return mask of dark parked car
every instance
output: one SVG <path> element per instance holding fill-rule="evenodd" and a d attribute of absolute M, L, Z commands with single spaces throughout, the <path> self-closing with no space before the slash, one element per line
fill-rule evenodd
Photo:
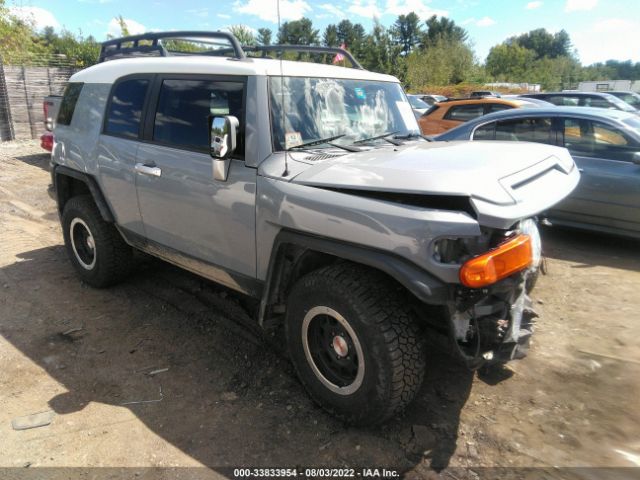
<path fill-rule="evenodd" d="M 474 91 L 469 95 L 473 98 L 480 97 L 493 97 L 500 98 L 501 94 L 497 92 L 485 90 L 483 91 Z"/>
<path fill-rule="evenodd" d="M 553 92 L 529 94 L 523 94 L 519 97 L 526 98 L 533 98 L 546 101 L 558 106 L 571 106 L 590 107 L 612 109 L 626 111 L 635 113 L 638 111 L 627 103 L 619 98 L 609 93 L 595 92 L 575 92 Z"/>
<path fill-rule="evenodd" d="M 636 92 L 630 91 L 610 91 L 605 93 L 607 93 L 616 97 L 627 103 L 633 107 L 637 110 L 640 110 L 640 94 Z"/>
<path fill-rule="evenodd" d="M 617 110 L 607 110 L 595 108 L 555 107 L 532 109 L 514 109 L 494 113 L 475 119 L 436 137 L 436 141 L 476 140 L 527 141 L 562 146 L 569 150 L 581 172 L 581 181 L 571 195 L 545 214 L 555 223 L 640 238 L 640 119 L 637 115 Z"/>

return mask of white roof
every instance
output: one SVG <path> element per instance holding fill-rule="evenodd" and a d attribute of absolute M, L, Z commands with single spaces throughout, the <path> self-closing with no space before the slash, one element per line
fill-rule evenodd
<path fill-rule="evenodd" d="M 277 76 L 281 74 L 281 63 L 283 76 L 356 79 L 377 81 L 398 82 L 398 79 L 392 76 L 358 69 L 306 62 L 282 61 L 272 59 L 252 58 L 241 60 L 224 57 L 209 57 L 193 55 L 192 56 L 158 57 L 134 57 L 107 61 L 90 67 L 75 74 L 70 78 L 70 82 L 101 83 L 112 83 L 119 78 L 126 75 L 141 73 L 217 74 L 222 75 L 257 76 Z"/>

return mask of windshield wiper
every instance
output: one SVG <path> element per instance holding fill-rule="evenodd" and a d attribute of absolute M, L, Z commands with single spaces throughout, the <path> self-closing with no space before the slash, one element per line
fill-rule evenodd
<path fill-rule="evenodd" d="M 324 144 L 326 143 L 332 145 L 339 146 L 341 145 L 333 144 L 331 142 L 343 137 L 347 134 L 341 134 L 333 136 L 302 143 L 298 145 L 293 146 L 287 149 L 288 150 L 299 149 L 312 146 Z"/>
<path fill-rule="evenodd" d="M 334 143 L 332 141 L 343 137 L 347 134 L 342 134 L 334 136 L 315 140 L 307 142 L 291 147 L 287 150 L 299 149 L 303 149 L 307 147 L 324 144 L 326 144 L 351 152 L 358 152 L 362 151 L 358 148 Z"/>
<path fill-rule="evenodd" d="M 382 139 L 394 145 L 398 146 L 401 144 L 398 142 L 396 142 L 389 138 L 386 138 L 399 133 L 396 131 L 392 132 L 387 132 L 387 133 L 371 137 L 359 140 L 353 142 L 353 144 L 358 144 L 365 143 L 379 139 Z"/>
<path fill-rule="evenodd" d="M 409 133 L 411 134 L 401 135 L 396 135 L 393 137 L 394 139 L 405 140 L 409 140 L 415 138 L 421 138 L 429 142 L 430 142 L 434 141 L 432 139 L 422 134 L 414 133 Z"/>

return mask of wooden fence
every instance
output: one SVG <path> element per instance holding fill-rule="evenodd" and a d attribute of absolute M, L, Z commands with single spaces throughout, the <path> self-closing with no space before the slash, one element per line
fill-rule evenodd
<path fill-rule="evenodd" d="M 47 66 L 3 65 L 0 61 L 0 141 L 19 139 L 36 139 L 44 132 L 43 103 L 43 98 L 48 95 L 61 95 L 69 78 L 77 69 L 70 66 Z"/>

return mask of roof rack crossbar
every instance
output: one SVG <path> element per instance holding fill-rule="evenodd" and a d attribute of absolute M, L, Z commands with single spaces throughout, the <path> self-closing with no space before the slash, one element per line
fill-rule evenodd
<path fill-rule="evenodd" d="M 233 52 L 235 59 L 242 59 L 246 58 L 245 52 L 235 36 L 229 32 L 215 31 L 171 31 L 169 32 L 152 32 L 139 35 L 128 36 L 105 41 L 101 45 L 101 50 L 99 59 L 99 63 L 106 61 L 110 57 L 138 53 L 148 53 L 156 51 L 160 52 L 160 56 L 170 56 L 166 48 L 158 41 L 163 39 L 184 40 L 192 40 L 200 38 L 205 39 L 222 39 L 227 40 L 231 47 L 228 52 Z M 150 41 L 152 45 L 140 45 L 140 41 Z M 132 47 L 123 47 L 123 44 L 133 43 Z"/>
<path fill-rule="evenodd" d="M 283 52 L 287 51 L 326 54 L 340 54 L 349 60 L 353 68 L 360 69 L 364 69 L 361 65 L 349 51 L 345 49 L 337 47 L 311 46 L 303 45 L 281 45 L 247 46 L 242 47 L 245 52 L 262 52 L 264 58 L 267 52 Z"/>

